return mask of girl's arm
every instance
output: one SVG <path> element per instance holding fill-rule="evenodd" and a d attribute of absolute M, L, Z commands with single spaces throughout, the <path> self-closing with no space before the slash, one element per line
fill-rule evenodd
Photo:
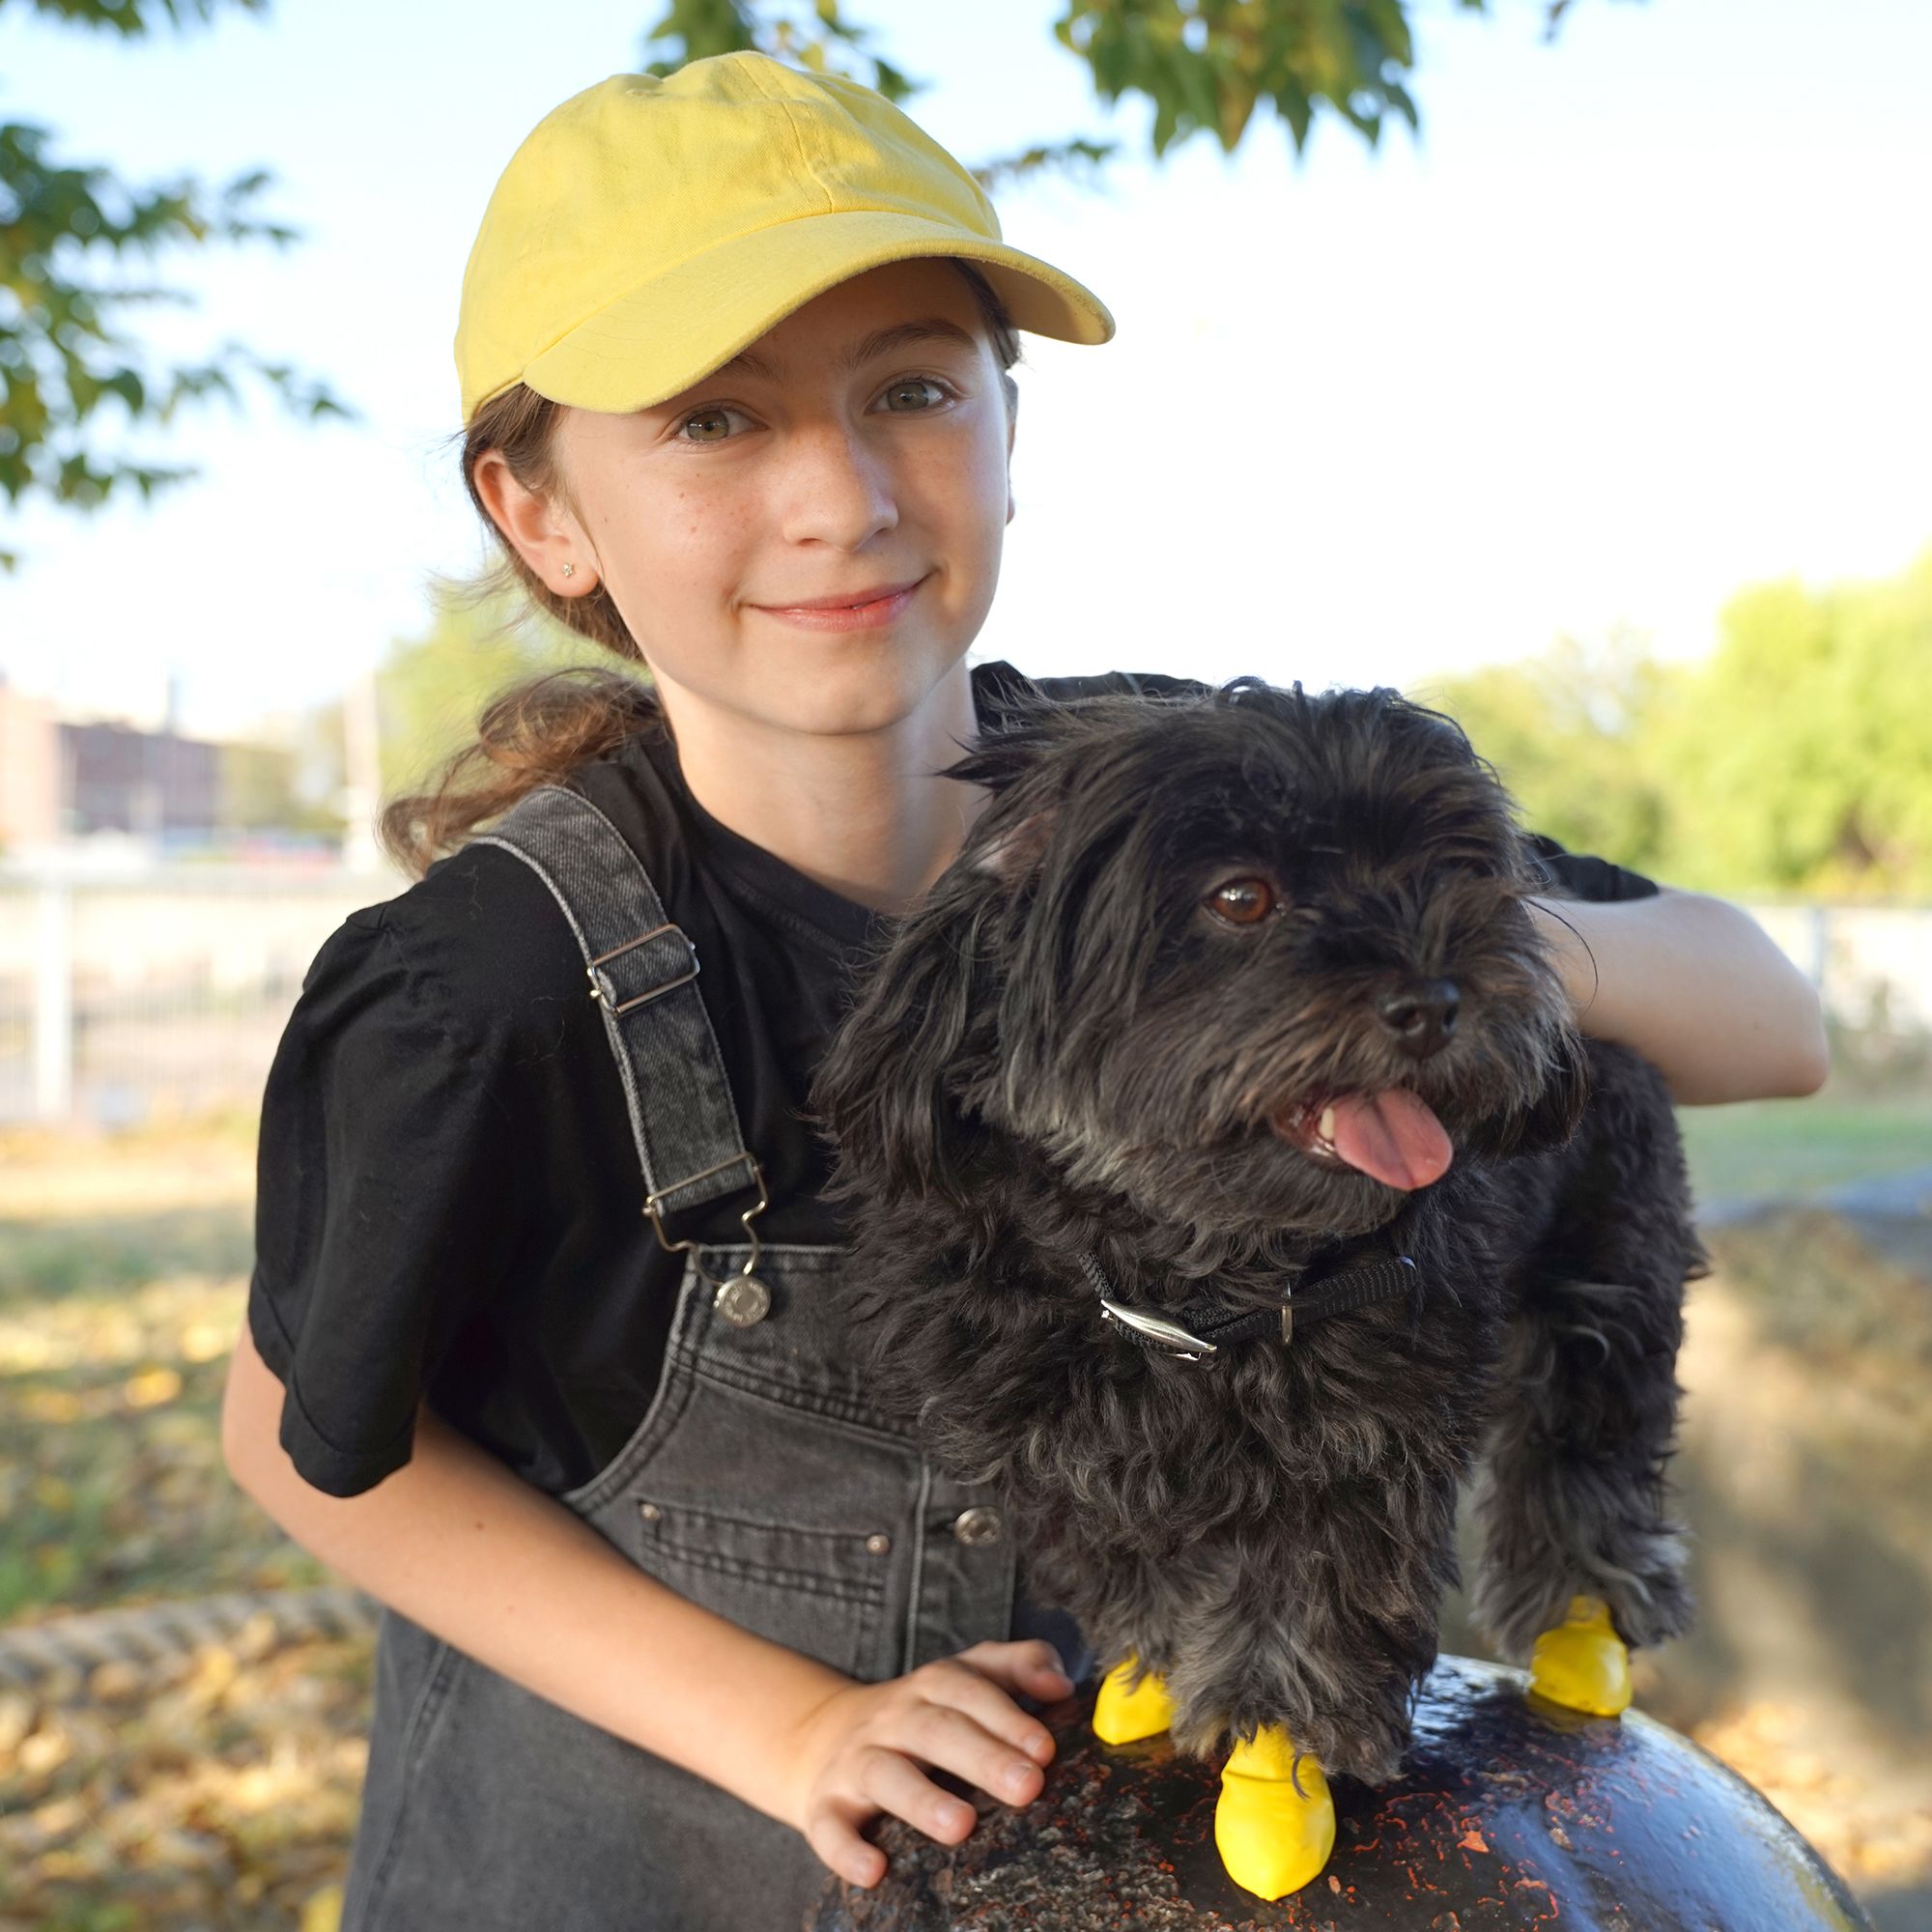
<path fill-rule="evenodd" d="M 1702 1104 L 1813 1094 L 1824 1084 L 1831 1065 L 1819 1001 L 1809 982 L 1746 911 L 1715 896 L 1664 888 L 1657 895 L 1613 901 L 1530 899 L 1531 914 L 1553 945 L 1581 1030 L 1628 1045 L 1657 1065 L 1678 1103 Z"/>
<path fill-rule="evenodd" d="M 939 1765 L 1009 1804 L 1037 1797 L 1052 1735 L 1008 1692 L 1051 1700 L 1071 1691 L 1045 1643 L 984 1643 L 883 1684 L 861 1684 L 695 1605 L 639 1570 L 568 1509 L 422 1407 L 410 1462 L 368 1491 L 345 1499 L 316 1490 L 297 1472 L 277 1439 L 285 1389 L 258 1353 L 245 1321 L 232 1362 L 222 1419 L 224 1460 L 238 1485 L 302 1547 L 434 1634 L 579 1717 L 690 1770 L 802 1833 L 827 1865 L 860 1886 L 877 1883 L 885 1860 L 857 1831 L 866 1818 L 887 1809 L 945 1843 L 959 1843 L 972 1828 L 973 1809 L 924 1776 L 922 1764 Z"/>

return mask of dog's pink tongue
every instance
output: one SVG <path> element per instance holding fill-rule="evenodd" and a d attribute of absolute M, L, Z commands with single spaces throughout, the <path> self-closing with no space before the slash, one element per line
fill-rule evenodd
<path fill-rule="evenodd" d="M 1435 1181 L 1450 1166 L 1454 1150 L 1446 1132 L 1429 1106 L 1407 1089 L 1394 1089 L 1376 1094 L 1337 1095 L 1329 1104 L 1333 1113 L 1331 1142 L 1337 1153 L 1352 1166 L 1394 1187 L 1412 1190 Z"/>

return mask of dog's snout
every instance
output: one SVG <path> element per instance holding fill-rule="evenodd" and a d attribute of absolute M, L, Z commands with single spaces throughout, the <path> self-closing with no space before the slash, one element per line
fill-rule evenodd
<path fill-rule="evenodd" d="M 1394 1035 L 1401 1048 L 1420 1061 L 1443 1049 L 1455 1030 L 1460 1001 L 1458 985 L 1446 979 L 1409 980 L 1384 993 L 1376 1004 L 1378 1016 Z"/>

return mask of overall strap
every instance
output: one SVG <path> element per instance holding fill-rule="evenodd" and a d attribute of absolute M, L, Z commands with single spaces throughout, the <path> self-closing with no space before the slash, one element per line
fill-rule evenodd
<path fill-rule="evenodd" d="M 601 811 L 579 792 L 546 784 L 527 793 L 478 842 L 509 850 L 532 868 L 555 897 L 578 943 L 619 1070 L 646 1190 L 645 1209 L 666 1248 L 696 1253 L 694 1241 L 668 1239 L 663 1218 L 738 1191 L 755 1190 L 757 1202 L 741 1216 L 756 1258 L 752 1218 L 767 1205 L 763 1174 L 744 1141 L 716 1035 L 696 984 L 699 965 L 693 942 L 668 917 L 638 855 Z"/>

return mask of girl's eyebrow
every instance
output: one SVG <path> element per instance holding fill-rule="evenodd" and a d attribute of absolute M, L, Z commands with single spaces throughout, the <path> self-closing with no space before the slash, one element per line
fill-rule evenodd
<path fill-rule="evenodd" d="M 840 373 L 848 373 L 878 356 L 917 343 L 943 341 L 972 349 L 978 346 L 974 338 L 951 320 L 936 316 L 896 324 L 871 332 L 847 348 L 835 365 Z M 784 369 L 747 350 L 734 356 L 714 371 L 714 376 L 739 371 L 775 383 L 782 381 Z"/>

